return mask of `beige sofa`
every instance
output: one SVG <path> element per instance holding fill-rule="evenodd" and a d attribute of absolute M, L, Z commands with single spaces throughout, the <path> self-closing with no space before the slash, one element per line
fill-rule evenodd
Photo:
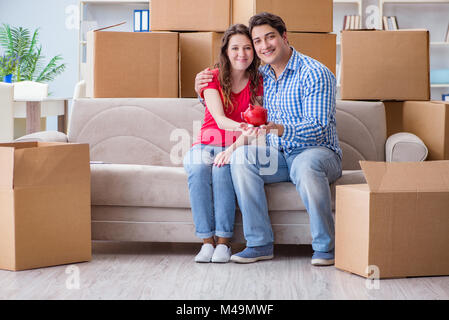
<path fill-rule="evenodd" d="M 91 163 L 92 181 L 92 239 L 100 240 L 171 242 L 196 242 L 200 240 L 195 237 L 188 194 L 187 177 L 182 166 L 182 157 L 188 149 L 200 127 L 205 108 L 195 99 L 76 99 L 73 103 L 67 136 L 57 132 L 41 132 L 23 137 L 18 141 L 62 141 L 90 144 L 91 160 L 99 163 Z M 337 127 L 343 155 L 343 174 L 336 184 L 364 183 L 363 173 L 359 169 L 358 160 L 385 161 L 386 125 L 384 105 L 380 102 L 337 101 Z M 265 185 L 276 244 L 311 244 L 308 215 L 302 202 L 292 182 Z M 426 150 L 415 136 L 406 135 L 389 141 L 387 153 L 398 161 L 410 160 L 415 161 L 425 158 Z M 240 213 L 237 213 L 234 242 L 244 242 Z M 334 195 L 335 184 L 331 188 Z"/>

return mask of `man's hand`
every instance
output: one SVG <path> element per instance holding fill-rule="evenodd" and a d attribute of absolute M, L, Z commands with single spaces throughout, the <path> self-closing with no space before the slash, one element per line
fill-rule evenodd
<path fill-rule="evenodd" d="M 209 82 L 211 82 L 213 78 L 213 75 L 209 68 L 207 68 L 205 69 L 196 75 L 195 80 L 195 90 L 198 96 L 200 96 L 201 90 L 207 86 Z"/>
<path fill-rule="evenodd" d="M 272 133 L 278 136 L 282 136 L 284 132 L 284 126 L 280 124 L 277 124 L 273 122 L 269 122 L 265 125 L 263 125 L 259 127 L 259 130 L 264 132 L 264 134 Z"/>

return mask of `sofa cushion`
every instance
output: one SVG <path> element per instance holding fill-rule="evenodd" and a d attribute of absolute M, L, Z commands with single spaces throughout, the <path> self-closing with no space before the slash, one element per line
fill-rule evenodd
<path fill-rule="evenodd" d="M 137 165 L 115 164 L 100 164 L 91 164 L 92 196 L 92 205 L 126 206 L 145 207 L 178 208 L 190 208 L 190 204 L 186 173 L 182 167 L 172 167 Z M 294 185 L 290 181 L 265 185 L 269 211 L 303 211 L 305 207 Z M 343 171 L 343 176 L 334 184 L 352 184 L 365 182 L 362 171 Z M 335 189 L 334 185 L 331 189 Z"/>
<path fill-rule="evenodd" d="M 94 160 L 122 164 L 130 164 L 181 167 L 184 154 L 189 150 L 201 127 L 201 122 L 204 116 L 204 106 L 196 99 L 142 98 L 107 98 L 103 99 L 78 99 L 73 102 L 68 138 L 69 142 L 82 143 L 89 143 L 91 159 Z"/>
<path fill-rule="evenodd" d="M 414 134 L 406 132 L 402 132 L 391 135 L 387 140 L 386 145 L 386 162 L 416 162 L 423 161 L 427 158 L 428 150 L 426 146 L 422 140 Z"/>
<path fill-rule="evenodd" d="M 91 171 L 92 199 L 92 205 L 146 206 L 151 207 L 189 208 L 190 204 L 187 183 L 187 176 L 183 167 L 174 167 L 120 164 L 91 164 Z"/>

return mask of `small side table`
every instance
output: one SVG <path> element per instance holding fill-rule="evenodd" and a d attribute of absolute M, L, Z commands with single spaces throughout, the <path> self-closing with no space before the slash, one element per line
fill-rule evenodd
<path fill-rule="evenodd" d="M 68 105 L 68 100 L 72 98 L 61 98 L 45 97 L 47 98 L 35 99 L 14 99 L 15 109 L 14 115 L 16 119 L 24 116 L 26 116 L 26 134 L 28 134 L 40 131 L 40 117 L 58 116 L 58 131 L 65 133 L 67 133 Z M 25 109 L 23 105 L 25 102 Z"/>

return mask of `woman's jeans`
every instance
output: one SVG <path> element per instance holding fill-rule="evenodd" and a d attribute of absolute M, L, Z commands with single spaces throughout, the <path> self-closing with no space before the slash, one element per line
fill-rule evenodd
<path fill-rule="evenodd" d="M 219 237 L 231 238 L 233 234 L 235 217 L 236 199 L 229 164 L 219 167 L 213 165 L 216 155 L 225 150 L 225 147 L 197 144 L 191 148 L 184 158 L 183 164 L 188 176 L 188 183 L 190 199 L 194 222 L 197 236 L 202 239 L 209 238 L 215 235 Z"/>
<path fill-rule="evenodd" d="M 270 146 L 243 146 L 234 151 L 231 160 L 231 172 L 239 207 L 242 213 L 244 232 L 248 247 L 262 246 L 272 244 L 274 240 L 268 210 L 267 202 L 264 189 L 264 184 L 291 181 L 295 186 L 309 215 L 313 250 L 326 252 L 334 249 L 334 223 L 331 205 L 331 196 L 329 184 L 333 182 L 341 176 L 341 160 L 336 153 L 326 147 L 313 147 L 302 149 L 295 149 L 289 155 Z"/>

